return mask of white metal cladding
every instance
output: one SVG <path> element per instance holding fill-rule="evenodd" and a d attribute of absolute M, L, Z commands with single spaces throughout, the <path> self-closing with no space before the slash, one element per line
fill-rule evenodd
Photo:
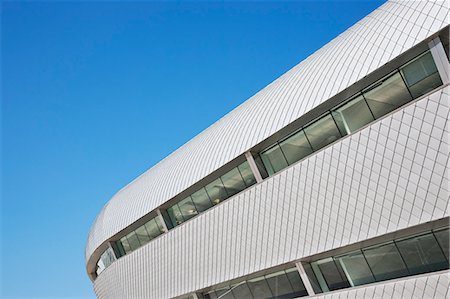
<path fill-rule="evenodd" d="M 184 223 L 113 263 L 94 281 L 94 288 L 99 298 L 168 298 L 184 294 L 305 257 L 419 224 L 449 216 L 448 175 L 449 157 L 448 128 L 450 87 L 446 87 L 386 117 L 318 152 L 200 215 Z"/>
<path fill-rule="evenodd" d="M 447 25 L 449 10 L 446 3 L 442 1 L 425 2 L 417 1 L 389 1 L 370 14 L 255 95 L 139 177 L 116 194 L 102 210 L 92 227 L 86 247 L 86 262 L 96 248 L 106 240 L 171 198 L 273 134 L 310 110 L 349 86 Z"/>

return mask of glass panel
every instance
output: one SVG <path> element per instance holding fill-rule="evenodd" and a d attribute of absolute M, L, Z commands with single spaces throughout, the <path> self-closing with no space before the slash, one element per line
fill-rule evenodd
<path fill-rule="evenodd" d="M 153 219 L 151 220 L 145 224 L 145 227 L 147 231 L 150 238 L 150 239 L 154 239 L 155 238 L 161 234 L 161 231 L 156 222 L 155 219 Z"/>
<path fill-rule="evenodd" d="M 333 142 L 341 137 L 341 135 L 335 123 L 330 114 L 329 114 L 324 117 L 313 123 L 304 129 L 306 135 L 311 144 L 312 147 L 315 151 Z"/>
<path fill-rule="evenodd" d="M 129 244 L 130 248 L 132 251 L 140 247 L 141 245 L 137 236 L 135 232 L 134 231 L 127 235 L 127 237 Z"/>
<path fill-rule="evenodd" d="M 267 283 L 264 277 L 260 277 L 250 280 L 248 280 L 247 283 L 252 293 L 254 298 L 261 298 L 261 299 L 265 298 L 269 298 L 273 297 L 273 296 Z"/>
<path fill-rule="evenodd" d="M 307 296 L 308 294 L 300 276 L 297 269 L 296 268 L 292 268 L 285 271 L 288 278 L 290 282 L 294 292 L 292 294 L 292 298 Z"/>
<path fill-rule="evenodd" d="M 216 299 L 218 298 L 215 292 L 216 291 L 211 291 L 205 294 L 203 294 L 203 297 L 206 299 Z"/>
<path fill-rule="evenodd" d="M 106 268 L 102 259 L 99 259 L 98 263 L 97 261 L 97 265 L 96 272 L 97 276 Z"/>
<path fill-rule="evenodd" d="M 142 226 L 135 230 L 137 236 L 139 240 L 142 245 L 145 244 L 150 241 L 150 238 L 148 234 L 146 228 L 145 230 L 145 226 Z"/>
<path fill-rule="evenodd" d="M 447 260 L 442 252 L 440 247 L 432 233 L 396 242 L 396 244 L 409 270 L 410 274 L 417 274 L 446 269 L 448 268 L 448 264 Z"/>
<path fill-rule="evenodd" d="M 364 92 L 363 93 L 372 112 L 376 119 L 392 111 L 406 103 L 411 100 L 411 96 L 403 80 L 398 72 L 385 79 L 376 83 Z"/>
<path fill-rule="evenodd" d="M 186 221 L 191 218 L 197 215 L 198 213 L 192 201 L 191 197 L 187 197 L 178 203 L 179 208 L 184 219 Z"/>
<path fill-rule="evenodd" d="M 120 242 L 126 254 L 127 254 L 132 251 L 128 241 L 126 237 L 126 236 L 122 238 L 121 237 Z"/>
<path fill-rule="evenodd" d="M 337 262 L 339 263 L 347 277 L 348 281 L 350 282 L 351 286 L 355 286 L 374 282 L 375 280 L 365 259 L 361 251 L 357 251 L 353 252 L 340 257 L 336 258 Z"/>
<path fill-rule="evenodd" d="M 158 216 L 154 218 L 155 221 L 161 234 L 165 232 L 162 224 L 160 216 Z"/>
<path fill-rule="evenodd" d="M 278 144 L 271 148 L 267 150 L 266 150 L 260 154 L 264 165 L 267 170 L 269 175 L 272 175 L 282 169 L 287 168 L 288 164 Z"/>
<path fill-rule="evenodd" d="M 105 268 L 108 267 L 116 260 L 113 252 L 111 248 L 109 248 L 102 254 L 101 258 L 105 266 Z"/>
<path fill-rule="evenodd" d="M 300 131 L 285 139 L 284 141 L 280 142 L 280 146 L 288 163 L 290 165 L 300 160 L 308 155 L 312 153 L 312 149 L 303 131 Z"/>
<path fill-rule="evenodd" d="M 247 161 L 245 161 L 245 162 L 238 166 L 238 168 L 244 180 L 246 186 L 248 187 L 256 183 L 256 180 L 250 167 Z"/>
<path fill-rule="evenodd" d="M 332 258 L 328 258 L 316 262 L 321 273 L 327 284 L 330 291 L 345 288 L 350 287 L 350 285 L 345 277 L 344 273 L 340 266 L 341 265 L 336 264 Z"/>
<path fill-rule="evenodd" d="M 213 206 L 213 205 L 205 189 L 203 188 L 199 190 L 191 195 L 191 197 L 193 201 L 198 212 L 202 212 L 208 209 Z"/>
<path fill-rule="evenodd" d="M 333 116 L 337 123 L 341 133 L 345 135 L 349 134 L 353 132 L 367 124 L 373 121 L 374 119 L 370 110 L 362 96 L 358 96 L 358 97 L 354 99 L 332 112 Z"/>
<path fill-rule="evenodd" d="M 322 293 L 322 288 L 321 288 L 318 280 L 310 264 L 308 263 L 302 263 L 303 267 L 304 268 L 307 275 L 315 293 L 317 294 Z"/>
<path fill-rule="evenodd" d="M 418 97 L 428 92 L 441 85 L 443 85 L 435 65 L 431 54 L 429 51 L 424 54 L 413 61 L 409 63 L 401 69 L 403 75 L 414 98 Z"/>
<path fill-rule="evenodd" d="M 440 245 L 448 261 L 449 259 L 449 230 L 447 227 L 447 229 L 436 231 L 434 231 L 434 234 Z"/>
<path fill-rule="evenodd" d="M 180 210 L 177 204 L 176 204 L 166 210 L 169 216 L 171 222 L 174 227 L 184 222 L 184 220 Z"/>
<path fill-rule="evenodd" d="M 380 246 L 367 249 L 363 249 L 364 255 L 377 281 L 381 281 L 389 279 L 396 278 L 408 275 L 408 272 L 402 259 L 397 249 L 393 243 L 388 243 Z"/>
<path fill-rule="evenodd" d="M 218 289 L 215 290 L 217 297 L 217 298 L 224 299 L 235 299 L 232 292 L 231 291 L 229 287 L 230 286 L 228 286 Z"/>
<path fill-rule="evenodd" d="M 112 246 L 116 254 L 116 256 L 121 257 L 125 255 L 126 253 L 120 240 L 119 241 L 113 242 L 112 241 Z"/>
<path fill-rule="evenodd" d="M 276 297 L 284 295 L 293 293 L 294 292 L 290 283 L 284 271 L 280 271 L 269 275 L 266 275 L 266 280 L 274 296 Z"/>
<path fill-rule="evenodd" d="M 260 155 L 254 157 L 255 162 L 261 175 L 263 179 L 267 178 L 269 176 Z"/>
<path fill-rule="evenodd" d="M 216 180 L 207 185 L 205 188 L 211 200 L 214 205 L 217 204 L 227 198 L 228 196 L 224 186 L 223 185 L 222 181 L 220 179 L 216 179 Z"/>
<path fill-rule="evenodd" d="M 222 181 L 229 196 L 231 196 L 245 189 L 246 187 L 242 177 L 239 172 L 237 168 L 233 168 L 232 170 L 225 174 L 221 177 Z"/>
<path fill-rule="evenodd" d="M 234 285 L 231 286 L 232 292 L 235 298 L 240 299 L 252 299 L 254 298 L 251 293 L 249 288 L 246 282 L 245 281 L 238 284 Z"/>

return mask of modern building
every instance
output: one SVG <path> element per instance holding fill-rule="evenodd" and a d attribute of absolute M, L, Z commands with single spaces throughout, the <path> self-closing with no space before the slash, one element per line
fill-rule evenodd
<path fill-rule="evenodd" d="M 449 256 L 449 81 L 449 3 L 434 1 L 389 1 L 293 68 L 122 189 L 105 205 L 92 226 L 85 251 L 87 271 L 98 298 L 291 298 L 303 297 L 328 298 L 447 298 L 450 285 Z"/>

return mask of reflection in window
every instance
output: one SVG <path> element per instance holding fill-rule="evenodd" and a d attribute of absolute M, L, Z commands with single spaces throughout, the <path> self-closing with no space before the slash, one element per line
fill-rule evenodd
<path fill-rule="evenodd" d="M 410 274 L 416 274 L 447 269 L 448 267 L 448 262 L 443 253 L 433 234 L 428 234 L 424 235 L 395 242 L 409 270 Z"/>
<path fill-rule="evenodd" d="M 198 214 L 198 213 L 192 201 L 191 197 L 187 197 L 178 203 L 178 206 L 184 219 L 184 221 L 186 221 L 191 218 Z"/>
<path fill-rule="evenodd" d="M 202 212 L 212 207 L 212 203 L 205 189 L 203 188 L 201 188 L 201 189 L 191 195 L 193 201 L 198 212 Z"/>
<path fill-rule="evenodd" d="M 448 261 L 449 259 L 449 230 L 447 227 L 447 229 L 436 231 L 435 230 L 434 234 L 447 259 Z"/>
<path fill-rule="evenodd" d="M 248 280 L 247 283 L 252 293 L 254 298 L 270 298 L 273 296 L 268 284 L 266 280 L 263 275 L 263 277 L 259 277 L 254 279 Z"/>
<path fill-rule="evenodd" d="M 408 102 L 412 99 L 410 94 L 402 78 L 398 72 L 376 83 L 364 91 L 363 90 L 363 94 L 375 118 L 378 118 L 392 111 Z"/>
<path fill-rule="evenodd" d="M 184 220 L 180 210 L 177 204 L 176 204 L 166 210 L 168 214 L 172 225 L 175 226 L 181 224 Z"/>
<path fill-rule="evenodd" d="M 300 160 L 313 152 L 312 148 L 303 131 L 301 130 L 280 142 L 280 146 L 289 165 L 290 165 Z"/>
<path fill-rule="evenodd" d="M 238 166 L 239 171 L 241 174 L 247 187 L 251 186 L 256 183 L 256 180 L 250 167 L 247 161 L 245 161 L 245 162 Z"/>
<path fill-rule="evenodd" d="M 374 118 L 365 100 L 362 96 L 358 96 L 358 97 L 354 99 L 342 106 L 333 111 L 332 113 L 335 120 L 338 125 L 340 132 L 344 135 L 350 134 L 374 120 Z"/>
<path fill-rule="evenodd" d="M 238 193 L 246 188 L 246 186 L 242 177 L 238 169 L 237 168 L 233 168 L 233 169 L 222 176 L 221 177 L 222 181 L 229 196 L 231 196 Z"/>
<path fill-rule="evenodd" d="M 360 250 L 336 258 L 336 260 L 341 266 L 343 270 L 346 275 L 351 286 L 355 286 L 370 283 L 376 281 L 372 274 L 370 269 L 361 251 Z"/>
<path fill-rule="evenodd" d="M 434 89 L 442 84 L 437 68 L 433 60 L 432 56 L 430 52 L 425 53 L 402 68 L 401 71 L 407 83 L 411 93 L 414 98 L 418 97 Z"/>
<path fill-rule="evenodd" d="M 134 231 L 127 235 L 127 237 L 131 251 L 132 251 L 140 247 L 141 245 L 137 236 L 135 232 Z"/>
<path fill-rule="evenodd" d="M 402 277 L 408 275 L 408 271 L 394 243 L 389 243 L 383 245 L 366 249 L 363 250 L 364 254 L 377 281 L 381 281 L 394 278 Z"/>
<path fill-rule="evenodd" d="M 329 114 L 324 117 L 313 123 L 304 129 L 306 135 L 313 149 L 317 150 L 333 142 L 342 137 L 335 123 L 330 114 Z"/>
<path fill-rule="evenodd" d="M 217 204 L 222 201 L 228 197 L 228 195 L 222 182 L 220 178 L 214 181 L 206 186 L 205 189 L 211 199 L 211 200 L 214 205 Z"/>
<path fill-rule="evenodd" d="M 261 153 L 261 157 L 265 167 L 266 168 L 269 175 L 272 175 L 277 172 L 287 167 L 289 165 L 288 164 L 278 144 L 268 149 Z"/>
<path fill-rule="evenodd" d="M 97 276 L 113 263 L 116 260 L 114 254 L 113 250 L 111 248 L 107 248 L 103 253 L 100 258 L 98 262 L 97 261 L 96 274 Z"/>
<path fill-rule="evenodd" d="M 135 231 L 140 243 L 143 244 L 145 244 L 150 241 L 150 238 L 145 227 L 146 226 L 142 226 L 135 230 Z"/>
<path fill-rule="evenodd" d="M 335 261 L 331 258 L 327 258 L 311 263 L 312 268 L 315 273 L 320 285 L 321 285 L 322 289 L 329 291 L 345 288 L 350 286 L 340 265 L 335 263 Z"/>
<path fill-rule="evenodd" d="M 246 282 L 245 281 L 231 286 L 231 289 L 233 294 L 235 298 L 253 298 L 250 290 Z"/>

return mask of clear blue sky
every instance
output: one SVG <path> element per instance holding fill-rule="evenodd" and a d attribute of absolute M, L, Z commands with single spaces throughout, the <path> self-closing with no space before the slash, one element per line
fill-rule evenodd
<path fill-rule="evenodd" d="M 1 13 L 2 136 L 1 265 L 2 298 L 94 298 L 92 286 L 85 273 L 84 248 L 90 226 L 101 208 L 115 192 L 225 114 L 380 5 L 384 1 L 346 2 L 221 3 L 105 2 L 14 2 L 2 2 Z"/>

